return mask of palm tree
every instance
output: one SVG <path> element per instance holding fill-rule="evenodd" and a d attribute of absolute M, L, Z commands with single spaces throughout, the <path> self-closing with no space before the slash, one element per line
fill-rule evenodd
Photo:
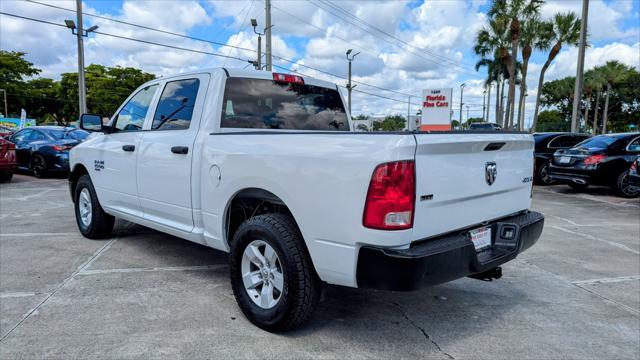
<path fill-rule="evenodd" d="M 544 76 L 546 71 L 561 50 L 564 44 L 573 45 L 578 45 L 580 34 L 580 27 L 581 21 L 574 12 L 568 12 L 566 13 L 556 13 L 550 23 L 544 27 L 551 33 L 546 34 L 549 40 L 549 44 L 554 43 L 549 53 L 548 57 L 541 70 L 539 80 L 536 98 L 536 103 L 534 111 L 534 117 L 531 131 L 535 131 L 540 103 L 540 99 L 544 82 Z"/>
<path fill-rule="evenodd" d="M 601 69 L 605 81 L 606 87 L 605 103 L 604 106 L 602 122 L 603 122 L 602 129 L 602 134 L 606 134 L 606 128 L 608 117 L 609 98 L 612 90 L 613 85 L 621 81 L 625 78 L 626 74 L 629 70 L 629 67 L 617 61 L 608 61 Z"/>
<path fill-rule="evenodd" d="M 521 31 L 520 39 L 522 62 L 520 69 L 522 79 L 520 84 L 518 113 L 517 118 L 517 127 L 520 131 L 524 129 L 524 117 L 525 97 L 527 90 L 526 78 L 528 71 L 528 65 L 533 49 L 546 50 L 549 46 L 549 37 L 550 31 L 548 22 L 542 22 L 538 16 L 534 16 L 523 23 Z"/>
<path fill-rule="evenodd" d="M 596 95 L 596 103 L 593 109 L 594 114 L 593 127 L 593 134 L 597 134 L 598 118 L 598 113 L 600 94 L 605 83 L 604 77 L 600 68 L 597 67 L 590 70 L 585 73 L 585 83 L 584 90 L 586 103 L 584 115 L 585 122 L 585 126 L 588 125 L 589 113 L 591 106 L 591 102 L 594 92 Z"/>
<path fill-rule="evenodd" d="M 507 67 L 509 74 L 509 85 L 507 105 L 509 109 L 507 119 L 507 127 L 512 128 L 514 119 L 515 109 L 514 102 L 515 98 L 516 74 L 516 64 L 521 32 L 521 26 L 523 21 L 525 22 L 539 14 L 541 4 L 544 0 L 495 0 L 489 10 L 488 15 L 493 18 L 500 18 L 505 19 L 508 23 L 511 54 L 508 59 Z"/>
<path fill-rule="evenodd" d="M 474 48 L 474 52 L 482 58 L 476 65 L 476 70 L 483 66 L 488 66 L 488 79 L 492 79 L 491 82 L 495 81 L 497 85 L 497 89 L 499 89 L 504 78 L 502 77 L 503 69 L 507 66 L 510 61 L 510 57 L 508 49 L 510 45 L 509 38 L 509 33 L 508 20 L 503 18 L 496 18 L 489 21 L 488 27 L 483 27 L 477 34 Z M 504 124 L 500 116 L 500 112 L 498 108 L 500 102 L 500 98 L 496 98 L 496 123 L 504 127 Z M 496 96 L 501 96 L 500 92 L 496 90 Z"/>

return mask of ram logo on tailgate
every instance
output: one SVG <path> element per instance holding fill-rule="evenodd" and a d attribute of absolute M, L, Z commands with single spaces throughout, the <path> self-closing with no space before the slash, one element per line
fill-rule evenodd
<path fill-rule="evenodd" d="M 485 180 L 487 184 L 491 186 L 495 181 L 497 176 L 497 166 L 495 162 L 487 162 L 485 165 Z"/>

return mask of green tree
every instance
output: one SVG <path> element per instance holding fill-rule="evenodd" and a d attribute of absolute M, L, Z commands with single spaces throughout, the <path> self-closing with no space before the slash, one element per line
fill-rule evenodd
<path fill-rule="evenodd" d="M 503 58 L 508 59 L 507 66 L 509 74 L 509 82 L 507 106 L 508 110 L 506 120 L 506 128 L 513 128 L 514 124 L 515 104 L 516 66 L 518 50 L 520 43 L 522 21 L 526 22 L 539 14 L 540 8 L 543 2 L 542 0 L 495 0 L 488 12 L 488 15 L 493 18 L 503 19 L 508 23 L 510 46 L 511 55 Z"/>
<path fill-rule="evenodd" d="M 5 89 L 8 100 L 8 115 L 18 116 L 20 109 L 25 107 L 25 95 L 24 91 L 26 86 L 26 79 L 39 74 L 41 70 L 34 67 L 32 63 L 24 59 L 26 53 L 0 50 L 0 89 Z"/>
<path fill-rule="evenodd" d="M 631 68 L 617 61 L 610 61 L 598 70 L 601 71 L 605 81 L 606 86 L 605 101 L 602 120 L 602 134 L 606 133 L 608 116 L 610 95 L 614 86 L 626 79 Z"/>
<path fill-rule="evenodd" d="M 561 50 L 563 45 L 578 45 L 580 34 L 580 27 L 581 21 L 574 12 L 568 12 L 566 13 L 557 13 L 550 22 L 544 28 L 548 33 L 544 35 L 546 39 L 549 39 L 549 45 L 554 43 L 540 72 L 536 100 L 536 104 L 534 110 L 534 116 L 531 131 L 536 131 L 537 120 L 541 96 L 544 86 L 544 76 L 546 71 Z"/>
<path fill-rule="evenodd" d="M 373 131 L 399 131 L 404 129 L 406 125 L 406 119 L 400 115 L 391 115 L 386 117 L 381 121 L 373 121 Z"/>
<path fill-rule="evenodd" d="M 521 132 L 524 128 L 525 98 L 527 90 L 527 84 L 528 64 L 531 56 L 534 49 L 545 50 L 549 47 L 549 41 L 548 37 L 551 32 L 549 28 L 549 23 L 541 21 L 537 15 L 531 17 L 524 22 L 521 29 L 520 40 L 522 61 L 521 68 L 521 76 L 518 106 L 517 127 Z"/>
<path fill-rule="evenodd" d="M 561 112 L 557 110 L 546 110 L 539 113 L 538 131 L 543 132 L 564 132 L 569 131 L 570 127 L 570 121 L 567 121 Z"/>

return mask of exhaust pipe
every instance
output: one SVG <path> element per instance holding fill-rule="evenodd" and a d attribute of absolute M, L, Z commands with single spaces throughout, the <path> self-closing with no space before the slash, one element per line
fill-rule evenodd
<path fill-rule="evenodd" d="M 586 181 L 581 179 L 572 179 L 573 182 L 578 184 L 585 185 L 586 183 Z"/>

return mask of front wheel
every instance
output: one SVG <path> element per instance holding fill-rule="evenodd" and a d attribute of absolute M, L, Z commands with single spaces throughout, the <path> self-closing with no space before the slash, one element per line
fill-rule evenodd
<path fill-rule="evenodd" d="M 629 198 L 634 198 L 640 196 L 640 190 L 634 187 L 629 184 L 629 172 L 624 170 L 617 178 L 615 186 L 615 190 L 618 196 Z"/>
<path fill-rule="evenodd" d="M 281 331 L 298 326 L 308 319 L 319 299 L 321 285 L 299 231 L 292 217 L 280 214 L 266 214 L 250 218 L 240 225 L 233 238 L 230 256 L 230 273 L 231 283 L 236 300 L 243 314 L 255 325 L 268 331 Z"/>
<path fill-rule="evenodd" d="M 42 178 L 46 176 L 47 174 L 47 166 L 46 159 L 40 154 L 35 154 L 33 157 L 32 161 L 32 165 L 31 167 L 33 174 L 36 178 Z"/>
<path fill-rule="evenodd" d="M 98 200 L 96 193 L 89 176 L 85 174 L 78 179 L 77 185 L 74 193 L 75 207 L 75 214 L 78 227 L 83 236 L 93 239 L 103 238 L 111 234 L 113 229 L 115 218 L 109 214 L 105 213 Z"/>

